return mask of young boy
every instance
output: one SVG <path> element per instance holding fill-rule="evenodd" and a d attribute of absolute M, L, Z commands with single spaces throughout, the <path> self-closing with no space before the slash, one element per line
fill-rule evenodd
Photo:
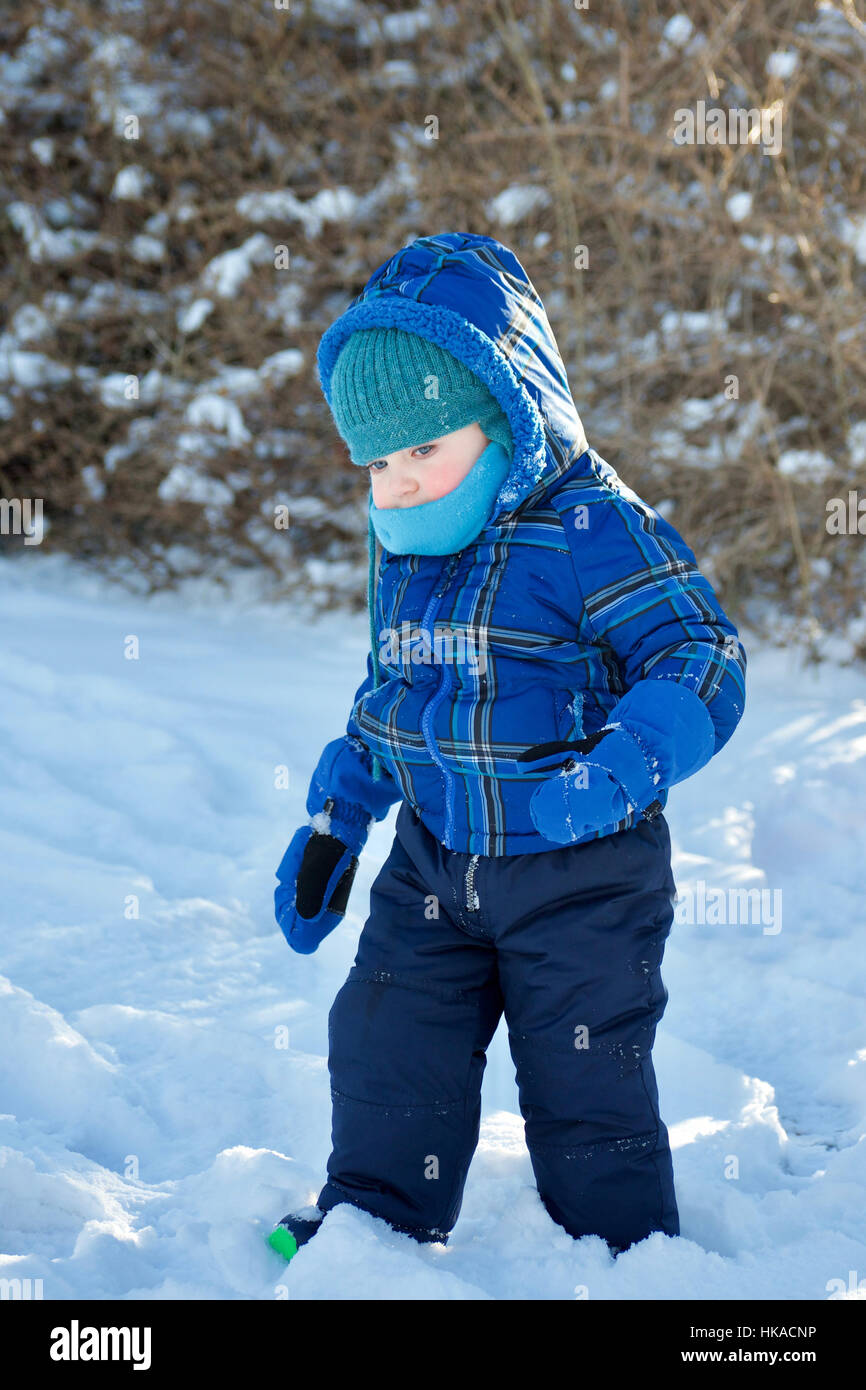
<path fill-rule="evenodd" d="M 326 745 L 306 799 L 310 822 L 296 832 L 277 871 L 276 917 L 291 947 L 310 953 L 341 919 L 369 828 L 400 800 L 394 845 L 371 890 L 371 907 L 351 970 L 328 1015 L 333 1126 L 326 1182 L 314 1206 L 286 1216 L 269 1239 L 290 1258 L 336 1203 L 351 1202 L 421 1241 L 445 1241 L 459 1214 L 467 1171 L 478 1140 L 485 1053 L 504 1010 L 537 1192 L 551 1217 L 575 1238 L 598 1233 L 615 1254 L 654 1231 L 680 1234 L 668 1134 L 659 1112 L 651 1049 L 668 997 L 659 972 L 676 896 L 664 808 L 669 787 L 694 774 L 727 742 L 744 710 L 746 658 L 732 625 L 682 537 L 588 446 L 544 307 L 515 254 L 486 235 L 446 233 L 417 239 L 386 261 L 321 340 L 317 360 L 324 393 L 353 462 L 370 469 L 370 659 L 344 735 Z M 374 533 L 383 546 L 376 583 Z"/>

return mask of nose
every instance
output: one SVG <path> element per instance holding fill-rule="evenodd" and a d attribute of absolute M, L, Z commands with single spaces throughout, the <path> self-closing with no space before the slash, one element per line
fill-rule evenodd
<path fill-rule="evenodd" d="M 417 493 L 418 487 L 417 481 L 408 474 L 402 474 L 391 479 L 391 494 L 395 501 L 405 499 L 409 499 Z"/>

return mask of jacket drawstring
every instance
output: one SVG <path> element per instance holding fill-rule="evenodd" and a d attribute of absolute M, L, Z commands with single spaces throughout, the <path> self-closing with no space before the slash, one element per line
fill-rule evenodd
<path fill-rule="evenodd" d="M 374 675 L 374 690 L 380 687 L 381 677 L 378 654 L 378 643 L 375 622 L 376 553 L 376 541 L 372 518 L 368 516 L 368 573 L 367 598 L 371 645 L 371 651 Z M 372 763 L 372 776 L 374 781 L 381 780 L 384 769 L 376 754 L 371 751 Z"/>

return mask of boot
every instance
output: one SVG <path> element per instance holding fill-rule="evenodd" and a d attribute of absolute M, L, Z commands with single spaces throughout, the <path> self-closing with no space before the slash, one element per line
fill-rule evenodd
<path fill-rule="evenodd" d="M 325 1214 L 316 1206 L 304 1208 L 299 1214 L 291 1212 L 284 1216 L 268 1237 L 266 1242 L 289 1262 L 296 1253 L 299 1247 L 311 1239 L 318 1229 Z"/>

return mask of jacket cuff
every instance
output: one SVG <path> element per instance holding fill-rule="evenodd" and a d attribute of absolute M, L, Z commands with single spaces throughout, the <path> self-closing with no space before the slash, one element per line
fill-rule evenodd
<path fill-rule="evenodd" d="M 311 779 L 307 802 L 307 812 L 312 815 L 322 810 L 327 799 L 332 798 L 338 807 L 354 807 L 377 820 L 383 819 L 394 802 L 400 798 L 400 793 L 390 775 L 374 782 L 372 775 L 372 757 L 368 750 L 356 740 L 345 735 L 327 744 Z M 356 818 L 349 814 L 349 819 Z"/>
<path fill-rule="evenodd" d="M 326 745 L 311 779 L 306 805 L 312 828 L 319 833 L 332 834 L 359 855 L 365 844 L 371 825 L 385 816 L 399 794 L 390 776 L 374 782 L 372 778 L 372 762 L 369 752 L 355 740 L 343 736 Z"/>
<path fill-rule="evenodd" d="M 653 796 L 692 775 L 707 763 L 715 752 L 716 736 L 714 724 L 704 701 L 683 683 L 669 677 L 645 678 L 635 683 L 610 712 L 606 726 L 615 728 L 619 726 L 629 734 L 641 753 Z M 603 755 L 611 735 L 599 745 L 598 755 Z"/>

